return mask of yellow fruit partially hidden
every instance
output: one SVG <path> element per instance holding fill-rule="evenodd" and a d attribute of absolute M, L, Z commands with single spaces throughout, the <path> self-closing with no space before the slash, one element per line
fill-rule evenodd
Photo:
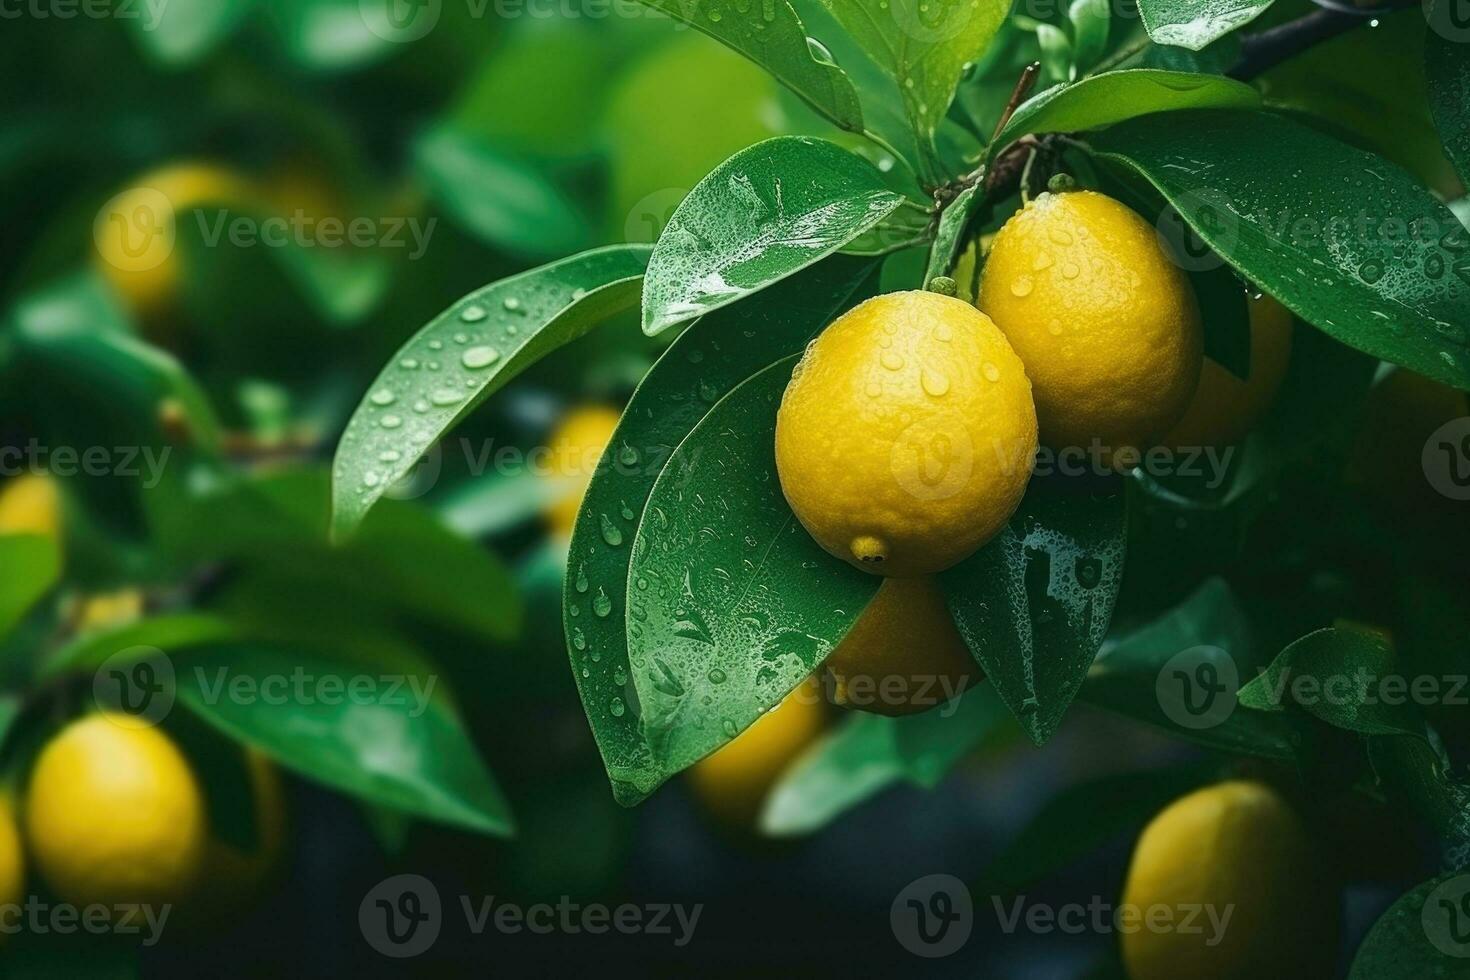
<path fill-rule="evenodd" d="M 1008 220 L 997 234 L 982 276 L 978 306 L 1000 327 L 1025 365 L 1033 386 L 1042 440 L 1054 449 L 1092 449 L 1095 440 L 1103 459 L 1112 459 L 1153 444 L 1182 416 L 1195 389 L 1203 358 L 1200 314 L 1188 279 L 1163 250 L 1153 227 L 1121 203 L 1097 192 L 1079 191 L 1041 194 Z"/>
<path fill-rule="evenodd" d="M 202 205 L 253 206 L 259 196 L 247 179 L 222 167 L 200 163 L 184 163 L 155 170 L 142 176 L 103 205 L 93 225 L 98 268 L 132 310 L 143 316 L 160 314 L 173 305 L 179 293 L 182 271 L 176 248 L 179 213 Z"/>
<path fill-rule="evenodd" d="M 200 880 L 210 886 L 209 898 L 214 898 L 217 904 L 237 904 L 254 896 L 275 871 L 285 845 L 287 819 L 283 781 L 275 764 L 257 750 L 245 749 L 245 763 L 252 794 L 254 842 L 248 849 L 226 842 L 211 833 L 206 844 Z"/>
<path fill-rule="evenodd" d="M 894 716 L 920 712 L 944 703 L 983 680 L 983 675 L 957 630 L 936 579 L 930 577 L 886 580 L 825 664 L 834 702 L 842 706 Z"/>
<path fill-rule="evenodd" d="M 910 577 L 936 573 L 965 558 L 1002 528 L 1022 499 L 1034 462 L 1037 433 L 1031 386 L 1020 360 L 992 321 L 966 302 L 932 292 L 909 291 L 872 298 L 835 320 L 808 346 L 784 394 L 776 424 L 775 455 L 781 487 L 798 520 L 825 550 L 862 569 L 887 576 Z"/>
<path fill-rule="evenodd" d="M 11 801 L 7 798 L 0 798 L 0 924 L 9 926 L 16 921 L 15 913 L 7 911 L 9 907 L 19 905 L 25 897 L 25 854 Z M 0 931 L 1 942 L 8 932 Z"/>
<path fill-rule="evenodd" d="M 59 538 L 62 526 L 62 507 L 59 489 L 53 478 L 49 475 L 26 473 L 0 485 L 0 534 L 31 534 Z"/>
<path fill-rule="evenodd" d="M 1132 927 L 1120 922 L 1122 953 L 1130 980 L 1177 980 L 1182 977 L 1208 977 L 1219 980 L 1328 976 L 1336 954 L 1335 929 L 1338 901 L 1314 852 L 1314 842 L 1295 813 L 1273 789 L 1256 781 L 1223 782 L 1191 793 L 1168 806 L 1145 829 L 1134 852 L 1119 914 L 1132 916 Z M 1195 929 L 1182 928 L 1187 916 Z"/>
<path fill-rule="evenodd" d="M 688 771 L 688 776 L 693 792 L 715 817 L 732 826 L 747 828 L 753 825 L 767 794 L 781 773 L 799 751 L 821 734 L 826 722 L 826 711 L 820 688 L 813 679 L 807 679 L 778 704 L 723 747 L 700 761 Z"/>
<path fill-rule="evenodd" d="M 1368 394 L 1360 428 L 1349 457 L 1346 476 L 1349 482 L 1399 509 L 1445 507 L 1449 501 L 1436 490 L 1426 477 L 1423 460 L 1424 445 L 1438 428 L 1451 420 L 1470 416 L 1470 395 L 1411 371 L 1398 367 L 1379 378 Z"/>
<path fill-rule="evenodd" d="M 1212 359 L 1205 358 L 1196 390 L 1184 415 L 1161 441 L 1172 447 L 1217 447 L 1236 443 L 1245 437 L 1269 408 L 1286 375 L 1291 351 L 1293 323 L 1291 313 L 1269 295 L 1247 300 L 1251 339 L 1248 377 L 1244 381 Z"/>
<path fill-rule="evenodd" d="M 206 811 L 199 784 L 185 757 L 167 735 L 128 716 L 97 713 L 74 722 L 55 736 L 42 750 L 31 774 L 25 809 L 26 832 L 37 870 L 59 897 L 74 904 L 174 903 L 186 896 L 200 869 L 206 841 Z"/>
<path fill-rule="evenodd" d="M 616 409 L 602 404 L 575 408 L 563 418 L 549 441 L 549 455 L 543 476 L 556 482 L 554 501 L 546 509 L 547 520 L 553 532 L 568 537 L 573 530 L 584 494 L 615 431 L 620 415 Z"/>

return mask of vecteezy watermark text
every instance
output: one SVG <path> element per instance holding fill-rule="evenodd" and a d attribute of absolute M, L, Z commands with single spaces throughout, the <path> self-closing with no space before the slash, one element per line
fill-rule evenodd
<path fill-rule="evenodd" d="M 72 935 L 79 932 L 94 935 L 141 936 L 141 946 L 151 947 L 158 943 L 173 907 L 167 904 L 156 906 L 144 903 L 90 904 L 51 903 L 31 894 L 20 902 L 0 904 L 0 934 L 13 935 L 24 932 L 40 935 Z"/>

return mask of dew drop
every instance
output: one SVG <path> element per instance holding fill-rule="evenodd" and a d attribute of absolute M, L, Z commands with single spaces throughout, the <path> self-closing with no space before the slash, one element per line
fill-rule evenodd
<path fill-rule="evenodd" d="M 600 618 L 605 618 L 611 613 L 613 603 L 611 599 L 603 588 L 599 587 L 598 591 L 593 600 L 593 612 Z"/>
<path fill-rule="evenodd" d="M 941 324 L 935 328 L 934 337 L 937 341 L 948 343 L 953 339 L 953 330 L 946 324 Z"/>
<path fill-rule="evenodd" d="M 463 322 L 470 323 L 479 322 L 485 320 L 488 315 L 484 308 L 476 304 L 465 307 L 460 314 L 460 318 Z"/>
<path fill-rule="evenodd" d="M 1032 291 L 1033 287 L 1033 283 L 1030 277 L 1024 275 L 1014 279 L 1010 286 L 1010 290 L 1013 295 L 1019 298 L 1023 298 L 1029 295 Z"/>
<path fill-rule="evenodd" d="M 1001 375 L 999 368 L 993 362 L 986 362 L 982 368 L 982 372 L 987 381 L 994 382 L 999 382 Z"/>
<path fill-rule="evenodd" d="M 601 533 L 604 540 L 609 546 L 615 547 L 620 546 L 623 540 L 623 536 L 621 531 L 606 514 L 599 514 L 599 521 Z"/>
<path fill-rule="evenodd" d="M 402 425 L 402 419 L 396 415 L 390 414 L 382 417 L 379 421 L 379 425 L 385 429 L 396 429 Z"/>
<path fill-rule="evenodd" d="M 920 374 L 921 385 L 926 393 L 933 397 L 940 397 L 946 394 L 951 386 L 947 376 L 935 369 L 928 367 L 923 367 Z"/>
<path fill-rule="evenodd" d="M 626 708 L 625 703 L 621 697 L 615 696 L 610 703 L 610 713 L 615 717 L 621 717 L 625 714 Z"/>
<path fill-rule="evenodd" d="M 901 369 L 904 365 L 904 360 L 902 356 L 895 352 L 891 351 L 884 351 L 880 357 L 880 363 L 885 369 L 892 370 L 896 370 Z"/>
<path fill-rule="evenodd" d="M 384 388 L 374 391 L 370 396 L 370 401 L 373 405 L 381 407 L 391 405 L 396 399 L 396 394 L 388 389 Z"/>
<path fill-rule="evenodd" d="M 585 570 L 585 563 L 579 563 L 577 573 L 574 582 L 574 587 L 578 593 L 584 593 L 588 591 L 589 585 Z"/>
<path fill-rule="evenodd" d="M 464 367 L 471 369 L 482 369 L 491 365 L 499 359 L 499 353 L 495 348 L 487 346 L 476 346 L 468 349 L 463 353 L 461 360 Z"/>

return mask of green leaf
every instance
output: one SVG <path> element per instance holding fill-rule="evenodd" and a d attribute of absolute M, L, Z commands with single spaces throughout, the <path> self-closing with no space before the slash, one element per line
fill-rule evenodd
<path fill-rule="evenodd" d="M 1142 20 L 1151 39 L 1158 44 L 1177 46 L 1196 51 L 1252 21 L 1271 5 L 1272 0 L 1139 0 L 1138 5 Z"/>
<path fill-rule="evenodd" d="M 37 680 L 45 680 L 72 671 L 94 670 L 116 653 L 135 647 L 151 647 L 166 653 L 238 639 L 241 631 L 237 625 L 224 618 L 209 613 L 181 612 L 150 617 L 120 627 L 85 633 L 45 657 L 37 671 Z"/>
<path fill-rule="evenodd" d="M 333 472 L 333 532 L 343 536 L 357 526 L 376 501 L 398 480 L 410 472 L 421 456 L 468 413 L 532 363 L 636 302 L 638 282 L 648 258 L 647 247 L 626 245 L 596 249 L 489 285 L 463 298 L 433 320 L 397 352 L 375 382 L 349 422 L 338 449 Z"/>
<path fill-rule="evenodd" d="M 1249 108 L 1261 105 L 1260 95 L 1247 84 L 1219 76 L 1167 70 L 1137 68 L 1107 72 L 1082 79 L 1074 83 L 1054 86 L 1036 94 L 1020 106 L 991 146 L 992 155 L 1022 136 L 1035 133 L 1080 131 L 1099 128 L 1153 113 L 1203 108 Z"/>
<path fill-rule="evenodd" d="M 841 128 L 853 132 L 863 132 L 863 118 L 856 91 L 847 76 L 821 45 L 810 38 L 798 15 L 787 0 L 764 0 L 760 3 L 731 4 L 720 0 L 641 0 L 649 6 L 700 30 L 756 63 Z"/>
<path fill-rule="evenodd" d="M 9 632 L 41 597 L 53 587 L 60 578 L 61 568 L 61 552 L 57 541 L 49 535 L 18 534 L 14 535 L 0 535 L 0 568 L 4 568 L 4 574 L 0 576 L 0 638 Z"/>
<path fill-rule="evenodd" d="M 1106 51 L 1111 20 L 1111 6 L 1109 0 L 1073 0 L 1068 9 L 1068 19 L 1072 26 L 1074 48 L 1073 67 L 1075 72 L 1084 72 L 1097 63 Z"/>
<path fill-rule="evenodd" d="M 1058 478 L 1033 480 L 1017 512 L 999 535 L 975 554 L 939 577 L 957 626 L 975 658 L 1030 738 L 1040 745 L 1055 732 L 1086 675 L 1108 628 L 1121 579 L 1125 547 L 1126 507 L 1121 481 L 1111 480 L 1100 486 L 1083 486 Z"/>
<path fill-rule="evenodd" d="M 369 27 L 358 0 L 271 0 L 269 21 L 286 53 L 298 64 L 306 68 L 325 71 L 344 70 L 362 65 L 385 55 L 397 47 L 391 38 L 382 36 Z"/>
<path fill-rule="evenodd" d="M 178 696 L 201 719 L 228 735 L 257 748 L 293 771 L 363 800 L 484 833 L 507 837 L 513 831 L 509 806 L 470 741 L 463 724 L 432 673 L 405 674 L 400 663 L 376 665 L 252 647 L 226 647 L 178 658 Z M 375 696 L 347 695 L 354 683 Z M 294 696 L 274 696 L 281 689 Z"/>
<path fill-rule="evenodd" d="M 762 370 L 720 400 L 682 442 L 656 482 L 635 539 L 629 572 L 627 637 L 636 712 L 655 765 L 668 775 L 682 770 L 737 735 L 778 702 L 821 663 L 864 608 L 882 580 L 830 557 L 813 541 L 786 505 L 775 470 L 774 437 L 776 412 L 797 358 L 793 355 Z M 586 604 L 599 616 L 611 597 L 595 591 Z M 569 597 L 569 614 L 579 605 Z"/>
<path fill-rule="evenodd" d="M 982 874 L 979 884 L 971 890 L 978 894 L 1013 895 L 1070 865 L 1126 832 L 1135 831 L 1171 802 L 1205 782 L 1209 775 L 1198 765 L 1116 774 L 1068 788 L 1047 802 Z"/>
<path fill-rule="evenodd" d="M 521 159 L 461 130 L 441 125 L 422 136 L 413 147 L 416 171 L 424 181 L 433 200 L 458 223 L 488 243 L 534 257 L 560 256 L 582 248 L 587 242 L 587 221 L 568 196 L 545 175 L 545 166 Z"/>
<path fill-rule="evenodd" d="M 143 4 L 134 9 L 139 16 L 128 18 L 138 42 L 157 61 L 170 66 L 186 65 L 204 57 L 232 34 L 255 5 L 254 0 L 194 0 L 188 3 Z"/>
<path fill-rule="evenodd" d="M 777 137 L 737 153 L 703 179 L 678 207 L 654 248 L 643 287 L 643 330 L 649 336 L 727 305 L 783 279 L 831 254 L 879 223 L 906 200 L 887 188 L 879 171 L 862 158 L 831 143 L 804 137 Z"/>
<path fill-rule="evenodd" d="M 1066 79 L 1070 76 L 1073 57 L 1071 41 L 1066 32 L 1057 26 L 1046 22 L 1035 22 L 1028 24 L 1035 34 L 1041 51 L 1041 61 L 1047 77 L 1055 79 Z"/>
<path fill-rule="evenodd" d="M 1470 919 L 1470 874 L 1451 872 L 1421 884 L 1399 898 L 1376 922 L 1358 949 L 1349 973 L 1349 980 L 1420 980 L 1431 977 L 1462 978 L 1470 975 L 1470 944 L 1465 938 Z"/>
<path fill-rule="evenodd" d="M 1392 648 L 1381 636 L 1364 630 L 1327 628 L 1306 635 L 1287 646 L 1261 674 L 1242 687 L 1237 695 L 1240 705 L 1259 710 L 1284 711 L 1288 700 L 1332 726 L 1368 735 L 1424 735 L 1424 722 L 1410 700 L 1409 682 L 1399 669 Z"/>
<path fill-rule="evenodd" d="M 633 710 L 612 711 L 616 698 L 626 707 L 632 698 L 626 631 L 626 600 L 634 522 L 645 510 L 656 479 L 669 463 L 670 455 L 717 401 L 748 377 L 777 360 L 796 353 L 835 316 L 860 299 L 876 263 L 869 260 L 836 255 L 738 305 L 704 317 L 679 336 L 643 380 L 629 404 L 586 493 L 569 549 L 564 620 L 578 690 L 618 801 L 629 806 L 643 799 L 670 775 L 653 758 Z M 609 616 L 583 615 L 586 595 L 603 589 L 611 602 Z M 572 603 L 578 604 L 578 616 L 570 613 Z"/>
<path fill-rule="evenodd" d="M 926 0 L 824 0 L 827 8 L 881 69 L 897 82 L 903 103 L 921 150 L 933 152 L 934 136 L 947 113 L 966 65 L 978 61 L 987 51 L 1010 6 L 1009 0 L 976 0 L 966 3 L 931 4 Z M 942 178 L 942 174 L 930 173 L 930 178 Z"/>
<path fill-rule="evenodd" d="M 1161 191 L 1198 235 L 1245 277 L 1307 321 L 1347 345 L 1460 388 L 1470 388 L 1470 236 L 1449 210 L 1407 174 L 1386 161 L 1275 114 L 1218 110 L 1175 113 L 1127 122 L 1090 138 L 1103 157 L 1135 170 Z M 1321 173 L 1339 174 L 1339 179 L 1322 181 Z"/>
<path fill-rule="evenodd" d="M 1436 0 L 1429 15 L 1431 29 L 1426 36 L 1425 69 L 1429 85 L 1430 105 L 1435 125 L 1446 153 L 1464 185 L 1470 188 L 1470 42 L 1470 31 L 1446 22 L 1454 5 L 1454 0 Z"/>
<path fill-rule="evenodd" d="M 922 245 L 929 241 L 934 231 L 934 223 L 932 213 L 906 200 L 904 205 L 896 209 L 876 225 L 849 242 L 841 250 L 841 254 L 880 257 L 905 249 Z"/>
<path fill-rule="evenodd" d="M 1240 709 L 1235 697 L 1241 680 L 1249 676 L 1261 662 L 1251 638 L 1245 616 L 1224 580 L 1210 579 L 1177 607 L 1147 625 L 1110 638 L 1096 658 L 1078 699 L 1157 726 L 1175 736 L 1225 752 L 1288 760 L 1298 757 L 1300 736 L 1290 722 L 1281 716 Z"/>
<path fill-rule="evenodd" d="M 942 213 L 925 275 L 926 282 L 937 276 L 948 276 L 953 269 L 960 253 L 965 246 L 964 233 L 983 198 L 978 182 L 962 190 L 949 204 Z"/>
<path fill-rule="evenodd" d="M 905 782 L 929 789 L 937 785 L 953 766 L 989 737 L 1004 729 L 1011 716 L 991 686 L 983 685 L 964 694 L 958 701 L 917 715 L 894 717 L 852 711 L 841 726 L 820 738 L 789 767 L 769 795 L 760 820 L 762 831 L 775 836 L 792 836 L 814 832 L 889 787 Z"/>

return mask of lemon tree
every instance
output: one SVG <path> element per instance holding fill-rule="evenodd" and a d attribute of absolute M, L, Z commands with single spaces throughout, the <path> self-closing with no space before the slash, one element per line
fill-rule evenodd
<path fill-rule="evenodd" d="M 1446 576 L 1462 537 L 1429 508 L 1373 542 L 1341 528 L 1394 521 L 1343 481 L 1365 400 L 1382 363 L 1455 393 L 1470 389 L 1470 238 L 1442 194 L 1369 148 L 1325 108 L 1280 112 L 1262 78 L 1326 38 L 1360 29 L 1355 15 L 1198 0 L 1140 0 L 1138 25 L 1083 3 L 1056 17 L 1010 16 L 998 5 L 780 1 L 752 7 L 648 2 L 763 68 L 814 121 L 805 130 L 752 141 L 684 192 L 653 244 L 596 248 L 481 287 L 435 316 L 391 358 L 347 425 L 333 464 L 333 530 L 346 542 L 420 460 L 513 379 L 603 322 L 636 320 L 661 351 L 616 420 L 604 411 L 596 434 L 556 439 L 600 453 L 567 542 L 561 611 L 570 668 L 617 801 L 633 806 L 676 775 L 770 791 L 762 824 L 778 833 L 814 829 L 895 780 L 931 785 L 967 752 L 1006 734 L 1046 743 L 1080 702 L 1164 731 L 1243 765 L 1309 769 L 1320 752 L 1342 762 L 1319 777 L 1350 793 L 1374 783 L 1461 854 L 1464 720 L 1442 711 L 1382 711 L 1361 692 L 1332 707 L 1270 697 L 1269 680 L 1342 661 L 1379 672 L 1442 663 L 1442 644 L 1415 633 L 1399 650 L 1332 622 L 1365 596 L 1385 619 L 1467 623 Z M 830 681 L 829 701 L 859 710 L 858 684 L 943 680 L 958 693 L 909 718 L 912 700 L 850 717 L 789 763 L 737 764 L 744 746 L 804 742 L 770 734 L 812 676 Z M 1464 49 L 1416 35 L 1441 156 L 1422 172 L 1464 171 Z M 1185 810 L 1240 831 L 1230 812 L 1265 812 L 1263 833 L 1224 840 L 1254 868 L 1311 836 L 1272 798 L 1228 784 Z M 1168 685 L 1197 683 L 1224 693 L 1220 717 L 1204 725 Z M 1389 598 L 1347 568 L 1422 569 Z M 1168 855 L 1139 865 L 1139 890 L 1170 881 Z M 1149 976 L 1154 955 L 1123 950 L 1127 970 Z M 1242 878 L 1192 883 L 1233 894 Z M 1030 858 L 1011 856 L 1004 876 L 1014 881 Z M 1192 954 L 1166 951 L 1164 975 Z"/>

